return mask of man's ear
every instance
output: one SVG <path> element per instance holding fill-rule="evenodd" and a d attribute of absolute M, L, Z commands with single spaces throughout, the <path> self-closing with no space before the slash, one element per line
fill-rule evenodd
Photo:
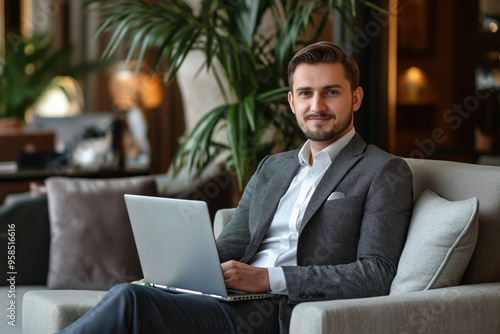
<path fill-rule="evenodd" d="M 294 114 L 295 114 L 294 103 L 293 99 L 293 95 L 291 91 L 289 91 L 288 94 L 288 102 L 291 109 Z"/>
<path fill-rule="evenodd" d="M 364 93 L 362 88 L 360 87 L 358 87 L 353 93 L 353 110 L 356 111 L 360 108 L 362 101 Z"/>

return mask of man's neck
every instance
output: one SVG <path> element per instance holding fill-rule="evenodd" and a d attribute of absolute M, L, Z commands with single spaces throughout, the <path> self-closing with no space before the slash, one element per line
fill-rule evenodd
<path fill-rule="evenodd" d="M 308 161 L 311 166 L 313 165 L 314 158 L 317 153 L 327 148 L 335 143 L 340 141 L 339 145 L 343 146 L 339 151 L 345 147 L 350 140 L 354 136 L 355 132 L 354 127 L 352 127 L 347 131 L 342 134 L 342 135 L 335 138 L 329 141 L 321 142 L 309 140 L 310 155 Z M 342 138 L 344 138 L 348 141 L 344 142 Z M 331 158 L 333 158 L 331 155 L 330 153 Z"/>

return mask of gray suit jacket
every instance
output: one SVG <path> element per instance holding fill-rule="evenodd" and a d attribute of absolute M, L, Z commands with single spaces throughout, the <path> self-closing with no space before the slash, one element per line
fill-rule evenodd
<path fill-rule="evenodd" d="M 299 237 L 297 251 L 297 266 L 283 268 L 285 276 L 288 294 L 280 298 L 280 317 L 282 332 L 287 332 L 292 307 L 299 302 L 366 297 L 388 294 L 405 241 L 412 208 L 412 176 L 406 161 L 387 153 L 372 145 L 367 145 L 357 133 L 335 159 L 321 180 L 306 209 Z M 219 254 L 222 262 L 232 259 L 247 262 L 252 259 L 264 237 L 276 211 L 279 202 L 299 169 L 297 150 L 265 157 L 246 187 L 235 214 L 217 240 Z M 327 200 L 333 192 L 343 193 L 346 197 L 333 195 L 333 199 Z"/>

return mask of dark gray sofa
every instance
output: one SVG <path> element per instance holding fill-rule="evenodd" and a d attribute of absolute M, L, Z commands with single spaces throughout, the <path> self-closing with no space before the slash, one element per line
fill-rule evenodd
<path fill-rule="evenodd" d="M 0 262 L 1 273 L 0 292 L 1 308 L 6 313 L 0 324 L 0 333 L 22 333 L 22 323 L 21 315 L 22 307 L 22 299 L 25 292 L 29 290 L 46 288 L 49 258 L 50 230 L 46 195 L 33 196 L 27 193 L 7 197 L 4 205 L 0 206 L 0 252 L 3 256 L 8 254 L 9 226 L 13 227 L 15 246 L 15 274 L 11 276 L 6 255 Z M 12 285 L 6 280 L 13 276 L 16 278 Z"/>

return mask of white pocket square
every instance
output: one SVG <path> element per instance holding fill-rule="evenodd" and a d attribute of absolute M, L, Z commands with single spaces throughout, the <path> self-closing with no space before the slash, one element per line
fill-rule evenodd
<path fill-rule="evenodd" d="M 345 198 L 345 194 L 342 192 L 332 192 L 327 199 L 327 201 L 343 198 Z"/>

